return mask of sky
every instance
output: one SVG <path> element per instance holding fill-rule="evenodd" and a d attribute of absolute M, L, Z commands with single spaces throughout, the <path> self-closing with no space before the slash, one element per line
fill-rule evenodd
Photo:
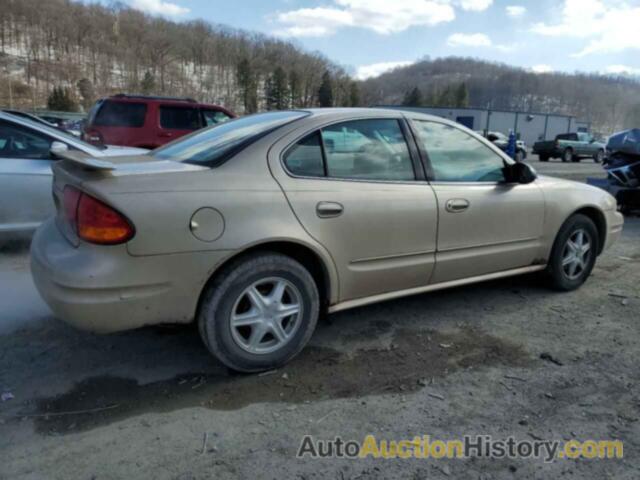
<path fill-rule="evenodd" d="M 576 71 L 636 75 L 640 76 L 640 0 L 233 0 L 123 0 L 133 7 L 177 21 L 200 19 L 248 30 L 252 30 L 287 39 L 309 51 L 319 51 L 357 77 L 363 79 L 426 57 L 468 56 L 520 66 L 539 73 L 554 71 L 572 72 Z"/>

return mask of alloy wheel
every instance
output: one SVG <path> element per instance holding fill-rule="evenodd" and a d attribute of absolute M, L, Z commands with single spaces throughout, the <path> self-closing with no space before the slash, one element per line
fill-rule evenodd
<path fill-rule="evenodd" d="M 283 278 L 277 277 L 271 277 L 257 281 L 244 290 L 237 299 L 231 311 L 230 322 L 232 337 L 239 347 L 252 354 L 269 354 L 281 348 L 289 342 L 295 334 L 300 326 L 303 313 L 303 304 L 300 292 L 294 284 Z"/>
<path fill-rule="evenodd" d="M 592 253 L 592 243 L 589 235 L 585 230 L 580 229 L 572 233 L 567 241 L 563 250 L 562 261 L 562 266 L 564 273 L 569 280 L 574 280 L 581 276 L 587 267 Z"/>

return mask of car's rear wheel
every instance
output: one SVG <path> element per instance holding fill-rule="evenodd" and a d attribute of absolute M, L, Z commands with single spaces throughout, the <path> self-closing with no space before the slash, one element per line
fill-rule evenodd
<path fill-rule="evenodd" d="M 605 157 L 605 153 L 603 149 L 601 149 L 594 155 L 594 159 L 595 163 L 602 163 Z"/>
<path fill-rule="evenodd" d="M 289 361 L 302 350 L 309 340 L 316 326 L 320 306 L 318 290 L 312 276 L 300 263 L 287 256 L 276 253 L 260 253 L 243 258 L 227 267 L 215 279 L 204 294 L 201 302 L 198 322 L 200 333 L 206 346 L 213 355 L 231 369 L 244 372 L 257 372 L 278 367 Z"/>
<path fill-rule="evenodd" d="M 550 158 L 548 155 L 539 155 L 539 161 L 544 162 L 548 162 Z"/>
<path fill-rule="evenodd" d="M 569 291 L 579 288 L 590 275 L 593 269 L 599 247 L 598 231 L 593 221 L 588 216 L 577 214 L 569 218 L 561 228 L 556 238 L 549 263 L 548 270 L 554 288 L 565 291 Z"/>
<path fill-rule="evenodd" d="M 562 161 L 565 162 L 569 162 L 574 161 L 574 157 L 572 148 L 568 148 L 564 150 L 562 156 Z"/>

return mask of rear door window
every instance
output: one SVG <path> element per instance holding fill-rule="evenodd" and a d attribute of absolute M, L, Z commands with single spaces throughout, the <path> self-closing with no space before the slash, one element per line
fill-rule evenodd
<path fill-rule="evenodd" d="M 198 108 L 190 107 L 160 106 L 160 126 L 164 129 L 187 130 L 196 130 L 202 127 Z"/>
<path fill-rule="evenodd" d="M 104 102 L 95 115 L 93 124 L 97 126 L 114 127 L 123 127 L 138 128 L 144 125 L 147 108 L 146 104 L 142 103 L 128 102 L 117 102 L 108 100 Z"/>
<path fill-rule="evenodd" d="M 209 109 L 202 109 L 203 122 L 205 126 L 211 126 L 226 122 L 232 118 L 222 111 Z"/>
<path fill-rule="evenodd" d="M 288 171 L 294 175 L 308 177 L 326 177 L 344 179 L 382 181 L 415 181 L 415 174 L 412 161 L 406 141 L 398 120 L 394 119 L 371 119 L 343 122 L 326 127 L 307 136 L 291 147 L 284 156 L 284 163 Z"/>
<path fill-rule="evenodd" d="M 412 161 L 406 141 L 398 120 L 394 119 L 371 119 L 344 122 L 326 127 L 322 129 L 322 137 L 325 151 L 327 176 L 335 178 L 389 181 L 411 181 L 416 179 Z"/>

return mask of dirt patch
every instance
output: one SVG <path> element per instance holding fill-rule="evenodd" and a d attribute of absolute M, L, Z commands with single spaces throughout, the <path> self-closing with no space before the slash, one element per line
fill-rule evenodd
<path fill-rule="evenodd" d="M 398 330 L 389 349 L 364 349 L 348 356 L 332 349 L 313 347 L 306 349 L 297 360 L 281 370 L 259 375 L 241 375 L 229 373 L 225 375 L 187 374 L 170 380 L 141 385 L 133 379 L 106 376 L 89 378 L 77 384 L 68 392 L 59 396 L 36 400 L 35 428 L 41 434 L 62 434 L 90 429 L 147 412 L 164 412 L 196 406 L 219 410 L 236 410 L 257 402 L 284 402 L 297 404 L 328 399 L 360 397 L 385 393 L 412 392 L 429 385 L 430 378 L 441 377 L 459 368 L 475 368 L 494 365 L 522 366 L 528 363 L 528 356 L 521 347 L 476 331 L 466 329 L 448 333 L 430 331 Z M 377 325 L 385 329 L 387 325 Z"/>

